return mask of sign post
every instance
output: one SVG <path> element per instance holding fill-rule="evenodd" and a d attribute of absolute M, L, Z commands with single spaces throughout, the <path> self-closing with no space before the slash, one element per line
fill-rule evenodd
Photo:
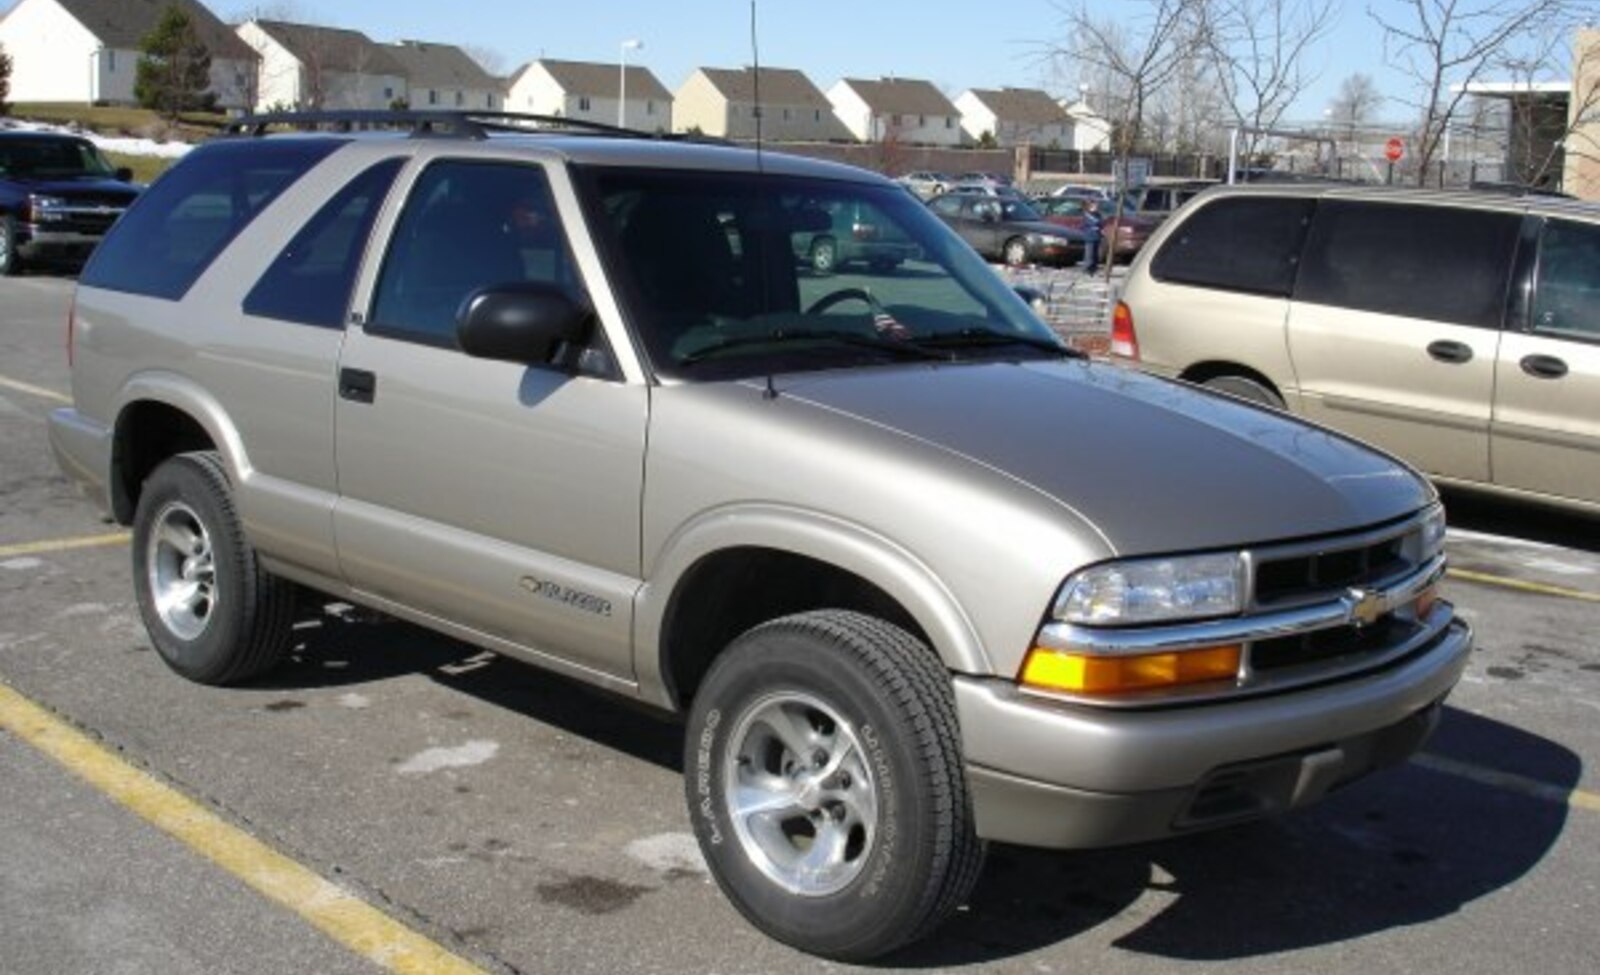
<path fill-rule="evenodd" d="M 1384 153 L 1388 163 L 1387 183 L 1392 184 L 1394 179 L 1394 166 L 1404 156 L 1405 148 L 1404 141 L 1397 137 L 1392 137 L 1385 142 Z"/>

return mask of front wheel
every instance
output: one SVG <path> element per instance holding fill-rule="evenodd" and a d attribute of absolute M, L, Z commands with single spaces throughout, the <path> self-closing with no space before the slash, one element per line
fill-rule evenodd
<path fill-rule="evenodd" d="M 1003 250 L 1003 257 L 1005 264 L 1011 267 L 1021 267 L 1027 263 L 1027 249 L 1025 241 L 1020 238 L 1012 238 L 1005 243 Z"/>
<path fill-rule="evenodd" d="M 20 268 L 20 258 L 17 252 L 18 243 L 15 219 L 9 215 L 0 215 L 0 277 L 14 275 Z"/>
<path fill-rule="evenodd" d="M 983 847 L 974 834 L 949 676 L 929 647 L 893 624 L 850 611 L 816 611 L 779 619 L 742 634 L 718 659 L 694 699 L 686 743 L 686 790 L 693 826 L 705 857 L 724 894 L 747 919 L 771 936 L 810 953 L 857 962 L 878 956 L 926 935 L 963 902 L 981 870 Z"/>
<path fill-rule="evenodd" d="M 813 241 L 810 250 L 810 262 L 814 271 L 820 274 L 831 274 L 836 270 L 837 260 L 837 245 L 833 239 L 825 237 L 820 237 Z"/>

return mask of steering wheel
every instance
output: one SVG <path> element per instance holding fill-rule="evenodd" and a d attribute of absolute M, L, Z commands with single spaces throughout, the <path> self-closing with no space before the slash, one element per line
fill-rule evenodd
<path fill-rule="evenodd" d="M 847 287 L 830 292 L 814 302 L 805 310 L 804 315 L 819 314 L 835 305 L 848 300 L 859 300 L 867 304 L 875 315 L 887 315 L 886 309 L 868 290 L 858 287 Z"/>

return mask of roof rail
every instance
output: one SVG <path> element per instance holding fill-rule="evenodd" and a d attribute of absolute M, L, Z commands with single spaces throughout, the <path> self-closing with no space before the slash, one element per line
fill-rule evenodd
<path fill-rule="evenodd" d="M 261 137 L 276 129 L 286 128 L 301 131 L 353 132 L 358 131 L 408 131 L 413 138 L 455 138 L 483 140 L 492 132 L 518 132 L 571 131 L 616 137 L 684 141 L 724 141 L 677 134 L 656 134 L 568 117 L 489 110 L 332 110 L 277 112 L 246 116 L 229 122 L 223 130 L 225 137 Z"/>

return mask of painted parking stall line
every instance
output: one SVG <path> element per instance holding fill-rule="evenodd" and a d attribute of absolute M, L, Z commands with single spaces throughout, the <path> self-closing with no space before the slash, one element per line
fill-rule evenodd
<path fill-rule="evenodd" d="M 1446 576 L 1465 582 L 1503 588 L 1534 594 L 1587 602 L 1600 603 L 1600 593 L 1597 593 L 1468 570 L 1449 569 Z"/>
<path fill-rule="evenodd" d="M 71 404 L 71 397 L 60 392 L 6 377 L 0 375 L 0 389 L 5 389 L 62 404 Z"/>
<path fill-rule="evenodd" d="M 1568 788 L 1511 773 L 1426 752 L 1413 755 L 1409 762 L 1422 768 L 1461 778 L 1498 789 L 1591 812 L 1600 812 L 1600 794 L 1574 788 Z"/>
<path fill-rule="evenodd" d="M 131 541 L 131 534 L 125 531 L 110 533 L 0 545 L 0 559 L 5 559 L 83 549 L 121 546 Z"/>
<path fill-rule="evenodd" d="M 486 971 L 404 925 L 349 892 L 228 823 L 198 803 L 134 767 L 11 688 L 0 683 L 0 731 L 8 732 L 52 759 L 125 808 L 176 839 L 272 901 L 289 910 L 349 950 L 398 975 L 488 975 Z"/>

